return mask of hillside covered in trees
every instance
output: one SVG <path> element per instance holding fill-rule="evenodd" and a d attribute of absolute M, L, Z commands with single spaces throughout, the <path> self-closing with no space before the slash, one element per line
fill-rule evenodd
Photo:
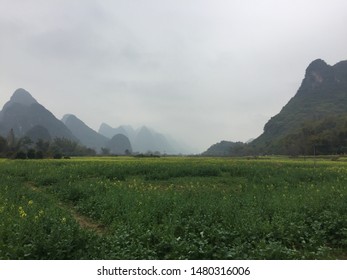
<path fill-rule="evenodd" d="M 342 61 L 332 66 L 327 65 L 323 60 L 317 59 L 310 64 L 306 70 L 305 76 L 296 94 L 282 109 L 279 113 L 273 117 L 265 124 L 263 134 L 248 144 L 236 145 L 231 145 L 219 144 L 225 146 L 224 155 L 252 155 L 273 154 L 296 155 L 329 154 L 342 154 L 347 152 L 347 61 Z M 215 147 L 206 151 L 203 155 L 218 155 L 212 151 L 217 148 Z"/>

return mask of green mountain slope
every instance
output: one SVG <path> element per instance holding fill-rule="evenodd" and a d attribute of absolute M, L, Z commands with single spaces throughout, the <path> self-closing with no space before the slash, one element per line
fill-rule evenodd
<path fill-rule="evenodd" d="M 242 149 L 238 147 L 237 152 L 229 148 L 228 155 L 269 154 L 311 154 L 317 151 L 323 154 L 332 153 L 344 153 L 347 142 L 347 61 L 342 61 L 332 66 L 328 65 L 322 59 L 318 59 L 309 64 L 306 70 L 305 76 L 296 94 L 282 109 L 278 114 L 273 117 L 265 124 L 263 133 L 249 144 L 244 144 Z"/>
<path fill-rule="evenodd" d="M 327 127 L 328 130 L 336 127 L 337 123 L 342 122 L 345 115 L 347 116 L 347 61 L 340 62 L 333 66 L 329 66 L 322 60 L 319 59 L 312 62 L 306 70 L 306 73 L 301 85 L 296 94 L 282 109 L 280 113 L 270 119 L 265 125 L 263 134 L 252 142 L 252 146 L 267 153 L 284 154 L 292 153 L 288 149 L 287 139 L 300 135 L 303 130 L 309 126 L 314 126 L 329 119 L 332 127 Z M 297 149 L 297 153 L 305 152 L 301 149 Z M 295 145 L 299 145 L 298 141 Z"/>

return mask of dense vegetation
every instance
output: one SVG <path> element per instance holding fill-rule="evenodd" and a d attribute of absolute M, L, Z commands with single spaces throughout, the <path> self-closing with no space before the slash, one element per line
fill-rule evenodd
<path fill-rule="evenodd" d="M 209 156 L 239 156 L 279 154 L 292 156 L 305 155 L 342 155 L 347 153 L 347 115 L 343 114 L 337 115 L 330 115 L 328 114 L 324 117 L 322 117 L 305 121 L 292 131 L 277 139 L 271 140 L 260 143 L 258 141 L 247 144 L 245 143 L 223 141 L 212 146 L 202 155 Z"/>
<path fill-rule="evenodd" d="M 339 154 L 347 154 L 347 115 L 329 115 L 325 117 L 315 120 L 308 121 L 303 123 L 301 128 L 295 133 L 290 134 L 283 138 L 280 144 L 286 152 L 287 154 L 294 155 L 309 155 L 316 154 L 320 155 Z"/>
<path fill-rule="evenodd" d="M 299 159 L 293 160 L 281 159 L 149 158 L 116 158 L 86 159 L 25 161 L 0 160 L 0 259 L 324 259 L 347 258 L 347 163 L 344 158 L 333 161 L 329 160 Z"/>

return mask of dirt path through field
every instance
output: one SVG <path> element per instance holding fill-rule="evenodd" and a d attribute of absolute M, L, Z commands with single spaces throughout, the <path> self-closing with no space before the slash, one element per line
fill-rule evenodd
<path fill-rule="evenodd" d="M 68 210 L 79 225 L 82 228 L 94 231 L 96 234 L 101 235 L 105 234 L 107 230 L 105 226 L 99 223 L 98 223 L 90 218 L 77 212 L 73 207 L 68 207 L 68 209 L 66 208 L 66 204 L 64 208 L 64 209 Z"/>
<path fill-rule="evenodd" d="M 76 210 L 73 205 L 72 205 L 59 201 L 57 204 L 58 207 L 70 213 L 71 215 L 79 225 L 81 228 L 85 229 L 90 230 L 99 235 L 104 235 L 107 231 L 107 230 L 106 226 L 102 224 L 97 222 L 90 218 L 84 215 L 83 215 L 77 211 Z M 54 196 L 46 192 L 41 188 L 37 187 L 34 182 L 26 182 L 25 184 L 30 190 L 34 191 L 51 198 Z"/>

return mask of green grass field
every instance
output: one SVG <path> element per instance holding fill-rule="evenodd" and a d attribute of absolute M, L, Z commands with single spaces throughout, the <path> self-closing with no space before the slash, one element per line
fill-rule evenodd
<path fill-rule="evenodd" d="M 78 158 L 67 160 L 0 160 L 0 259 L 303 259 L 347 259 L 347 162 L 342 159 L 336 161 L 326 160 L 272 158 L 250 159 L 167 157 L 159 158 L 138 158 L 115 157 L 111 158 Z"/>

